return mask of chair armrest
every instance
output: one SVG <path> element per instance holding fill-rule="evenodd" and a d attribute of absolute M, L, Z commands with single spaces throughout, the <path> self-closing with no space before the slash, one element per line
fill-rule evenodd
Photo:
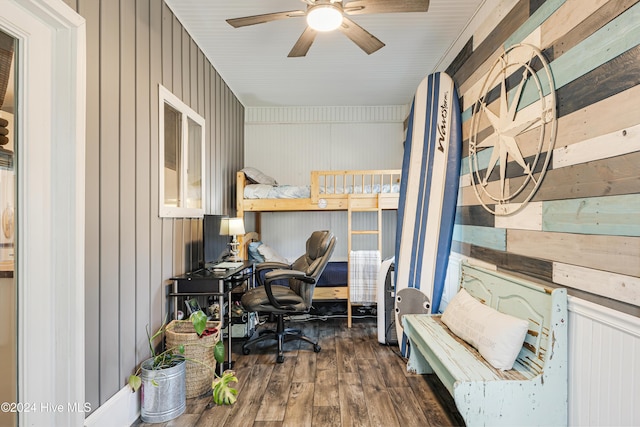
<path fill-rule="evenodd" d="M 265 278 L 266 282 L 269 283 L 276 280 L 293 278 L 311 284 L 315 283 L 315 278 L 307 276 L 304 272 L 296 270 L 286 270 L 278 269 L 270 272 L 266 273 Z"/>
<path fill-rule="evenodd" d="M 257 266 L 255 266 L 256 271 L 260 271 L 266 269 L 289 269 L 292 267 L 288 264 L 271 261 L 266 261 L 268 262 L 263 262 L 255 265 Z"/>
<path fill-rule="evenodd" d="M 255 265 L 255 275 L 258 282 L 262 287 L 264 284 L 264 278 L 266 274 L 264 271 L 275 270 L 287 270 L 291 268 L 291 266 L 287 264 L 273 261 L 263 262 Z"/>
<path fill-rule="evenodd" d="M 304 272 L 296 270 L 288 270 L 278 269 L 266 273 L 265 278 L 264 289 L 271 304 L 275 307 L 281 310 L 292 310 L 291 306 L 281 305 L 273 294 L 271 286 L 271 282 L 281 279 L 296 278 L 294 279 L 300 280 L 306 283 L 315 283 L 315 279 L 307 276 Z"/>

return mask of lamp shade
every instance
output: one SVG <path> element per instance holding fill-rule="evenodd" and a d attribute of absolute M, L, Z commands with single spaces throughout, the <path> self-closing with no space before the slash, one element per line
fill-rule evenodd
<path fill-rule="evenodd" d="M 342 24 L 343 18 L 341 11 L 336 7 L 330 4 L 316 5 L 308 11 L 306 20 L 307 19 L 308 26 L 317 31 L 332 31 L 338 28 Z"/>
<path fill-rule="evenodd" d="M 242 218 L 224 218 L 221 220 L 220 235 L 240 235 L 245 234 L 244 222 Z"/>

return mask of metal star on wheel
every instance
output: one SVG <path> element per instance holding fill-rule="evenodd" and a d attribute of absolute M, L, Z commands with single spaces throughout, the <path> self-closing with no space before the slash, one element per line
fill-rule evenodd
<path fill-rule="evenodd" d="M 509 155 L 523 168 L 525 174 L 532 177 L 530 165 L 525 161 L 515 138 L 533 125 L 541 120 L 540 116 L 522 123 L 517 123 L 515 119 L 520 97 L 525 83 L 528 77 L 528 68 L 525 68 L 522 78 L 510 106 L 508 102 L 508 93 L 506 89 L 506 76 L 503 76 L 501 83 L 501 90 L 499 99 L 500 117 L 488 109 L 484 103 L 481 106 L 492 126 L 495 132 L 478 145 L 478 147 L 493 147 L 492 153 L 482 185 L 486 187 L 488 179 L 499 160 L 500 166 L 500 174 L 501 196 L 504 197 L 506 170 Z"/>

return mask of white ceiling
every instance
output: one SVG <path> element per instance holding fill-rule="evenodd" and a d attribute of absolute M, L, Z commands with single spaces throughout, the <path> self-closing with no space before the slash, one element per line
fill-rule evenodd
<path fill-rule="evenodd" d="M 401 13 L 349 16 L 353 20 L 387 45 L 371 55 L 367 54 L 340 32 L 319 33 L 306 56 L 288 59 L 287 55 L 307 25 L 304 18 L 292 18 L 239 28 L 232 28 L 224 19 L 291 10 L 305 10 L 306 4 L 300 0 L 165 0 L 168 5 L 234 93 L 245 107 L 268 106 L 337 106 L 404 105 L 410 103 L 417 86 L 424 76 L 435 71 L 442 71 L 449 63 L 442 63 L 445 56 L 450 57 L 453 45 L 484 0 L 431 0 L 427 13 Z"/>

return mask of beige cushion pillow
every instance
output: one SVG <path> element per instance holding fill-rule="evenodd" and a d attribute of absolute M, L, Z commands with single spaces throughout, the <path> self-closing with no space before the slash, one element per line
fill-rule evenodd
<path fill-rule="evenodd" d="M 244 173 L 248 180 L 254 183 L 259 184 L 274 185 L 278 185 L 275 179 L 265 174 L 259 170 L 255 168 L 251 167 L 246 167 L 241 170 Z"/>
<path fill-rule="evenodd" d="M 522 347 L 529 325 L 528 321 L 502 313 L 478 301 L 463 288 L 462 288 L 450 302 L 442 316 L 443 323 L 447 325 L 451 331 L 474 347 L 493 367 L 503 370 L 511 369 Z"/>
<path fill-rule="evenodd" d="M 280 255 L 272 248 L 266 244 L 262 243 L 264 244 L 259 245 L 257 249 L 260 255 L 262 255 L 266 262 L 278 262 L 282 263 L 289 264 L 288 260 Z"/>

